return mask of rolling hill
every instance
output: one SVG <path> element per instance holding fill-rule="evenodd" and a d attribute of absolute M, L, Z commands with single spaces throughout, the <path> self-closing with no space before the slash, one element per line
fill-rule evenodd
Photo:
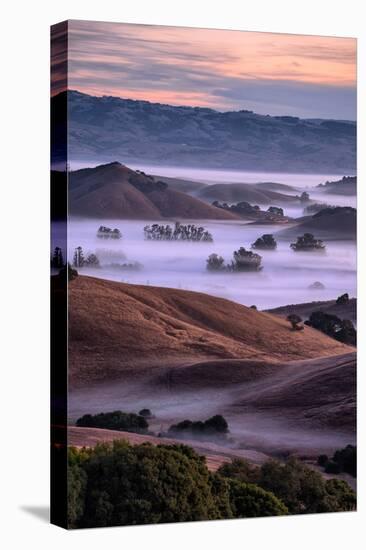
<path fill-rule="evenodd" d="M 162 181 L 166 183 L 170 189 L 175 189 L 175 190 L 194 195 L 200 190 L 204 188 L 207 184 L 200 182 L 192 180 L 185 180 L 180 178 L 176 178 L 164 176 L 160 176 L 154 175 L 154 179 L 157 181 Z"/>
<path fill-rule="evenodd" d="M 133 380 L 151 371 L 173 366 L 209 360 L 227 360 L 240 359 L 270 363 L 335 355 L 354 350 L 308 327 L 300 332 L 291 331 L 288 323 L 280 317 L 257 311 L 227 300 L 200 293 L 168 288 L 133 285 L 80 276 L 69 284 L 69 373 L 71 386 L 84 386 L 99 381 L 107 381 L 123 376 L 125 380 Z"/>
<path fill-rule="evenodd" d="M 279 238 L 291 238 L 307 232 L 313 233 L 317 237 L 329 240 L 356 240 L 357 234 L 357 214 L 356 209 L 349 207 L 337 207 L 333 208 L 327 208 L 311 216 L 302 218 L 299 224 L 285 229 L 275 234 Z"/>
<path fill-rule="evenodd" d="M 294 195 L 290 195 L 271 190 L 257 184 L 235 183 L 229 183 L 227 184 L 218 184 L 208 185 L 199 190 L 197 194 L 198 197 L 209 202 L 218 201 L 222 202 L 235 203 L 243 201 L 249 202 L 250 204 L 273 205 L 281 205 L 284 203 L 298 202 L 298 198 Z"/>
<path fill-rule="evenodd" d="M 328 181 L 324 183 L 317 186 L 318 189 L 328 194 L 331 194 L 347 196 L 355 196 L 357 193 L 357 176 L 345 176 L 341 179 L 336 181 Z"/>
<path fill-rule="evenodd" d="M 248 110 L 221 112 L 209 108 L 174 106 L 116 97 L 96 97 L 75 91 L 68 91 L 52 97 L 53 110 L 64 101 L 63 94 L 68 93 L 68 142 L 71 160 L 97 160 L 105 162 L 120 158 L 125 162 L 139 162 L 177 166 L 241 169 L 257 171 L 283 171 L 297 173 L 349 173 L 354 171 L 356 166 L 356 122 L 328 120 L 310 120 L 287 116 L 260 115 Z M 59 153 L 59 145 L 55 139 L 53 153 L 55 162 Z M 55 136 L 59 135 L 55 126 Z"/>
<path fill-rule="evenodd" d="M 164 181 L 156 180 L 142 172 L 134 171 L 116 161 L 105 165 L 69 172 L 69 211 L 71 215 L 99 218 L 142 219 L 180 218 L 191 219 L 236 219 L 235 215 L 207 204 L 197 198 L 171 188 Z"/>

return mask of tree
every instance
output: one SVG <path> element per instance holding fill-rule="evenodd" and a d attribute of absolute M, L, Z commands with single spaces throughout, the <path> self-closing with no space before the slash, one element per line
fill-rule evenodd
<path fill-rule="evenodd" d="M 278 216 L 284 216 L 284 210 L 282 208 L 274 206 L 270 206 L 267 211 L 268 212 L 272 213 Z"/>
<path fill-rule="evenodd" d="M 229 268 L 233 271 L 258 271 L 262 269 L 261 265 L 262 257 L 258 254 L 248 251 L 244 247 L 240 247 L 238 251 L 234 251 L 233 256 L 234 258 Z"/>
<path fill-rule="evenodd" d="M 313 234 L 309 233 L 303 233 L 305 235 L 297 237 L 297 242 L 290 244 L 290 248 L 295 251 L 325 251 L 325 246 L 322 240 L 318 239 L 315 239 Z"/>
<path fill-rule="evenodd" d="M 244 459 L 237 458 L 230 461 L 232 462 L 225 463 L 219 468 L 218 473 L 223 476 L 229 478 L 238 480 L 242 482 L 247 483 L 256 484 L 260 478 L 260 470 L 258 467 L 254 466 Z"/>
<path fill-rule="evenodd" d="M 327 494 L 327 497 L 325 498 L 324 509 L 325 512 L 332 511 L 355 511 L 357 502 L 356 496 L 354 492 L 351 488 L 345 481 L 332 478 L 326 481 L 325 486 Z"/>
<path fill-rule="evenodd" d="M 88 267 L 94 267 L 92 268 L 99 267 L 100 267 L 100 263 L 98 257 L 93 253 L 92 253 L 88 255 L 85 261 L 85 265 Z"/>
<path fill-rule="evenodd" d="M 110 238 L 114 239 L 118 239 L 122 238 L 122 234 L 119 229 L 116 228 L 112 230 L 111 228 L 104 226 L 100 226 L 98 229 L 97 233 L 97 237 L 99 238 L 108 239 Z"/>
<path fill-rule="evenodd" d="M 336 299 L 336 304 L 339 305 L 344 305 L 348 303 L 349 301 L 349 294 L 347 293 L 345 293 L 341 295 Z"/>
<path fill-rule="evenodd" d="M 144 417 L 133 413 L 126 413 L 117 410 L 112 412 L 100 413 L 95 415 L 87 414 L 81 417 L 76 421 L 76 425 L 80 427 L 92 427 L 106 429 L 139 433 L 146 433 L 148 428 L 148 422 Z"/>
<path fill-rule="evenodd" d="M 253 483 L 261 488 L 274 494 L 288 509 L 291 514 L 319 513 L 354 509 L 356 501 L 354 493 L 347 483 L 342 482 L 341 486 L 328 482 L 337 480 L 326 481 L 320 474 L 294 458 L 290 458 L 285 464 L 275 460 L 269 460 L 259 467 L 250 466 L 244 461 L 234 461 L 219 468 L 217 473 L 225 477 L 238 480 L 245 483 Z"/>
<path fill-rule="evenodd" d="M 303 328 L 305 327 L 301 324 L 300 326 L 300 323 L 302 323 L 302 320 L 300 316 L 296 314 L 292 313 L 287 316 L 287 321 L 290 322 L 291 326 L 292 326 L 292 330 L 296 331 L 305 329 Z"/>
<path fill-rule="evenodd" d="M 221 271 L 225 269 L 224 262 L 224 258 L 214 253 L 212 254 L 210 254 L 210 255 L 206 261 L 206 266 L 207 270 L 212 271 Z"/>
<path fill-rule="evenodd" d="M 201 242 L 213 242 L 212 234 L 202 226 L 197 226 L 194 224 L 188 224 L 186 225 L 176 222 L 174 227 L 168 225 L 160 225 L 156 223 L 151 226 L 150 225 L 144 226 L 144 232 L 145 240 L 175 240 Z"/>
<path fill-rule="evenodd" d="M 310 197 L 308 193 L 304 191 L 304 193 L 303 191 L 300 197 L 300 201 L 301 203 L 305 203 L 310 201 Z"/>
<path fill-rule="evenodd" d="M 198 421 L 184 420 L 176 424 L 171 425 L 167 433 L 177 437 L 182 436 L 192 437 L 193 436 L 199 437 L 224 436 L 229 432 L 228 423 L 222 415 L 216 415 L 204 421 Z"/>
<path fill-rule="evenodd" d="M 75 249 L 73 261 L 73 266 L 79 268 L 83 267 L 85 263 L 85 261 L 82 247 L 80 246 L 79 246 L 75 248 Z"/>
<path fill-rule="evenodd" d="M 89 451 L 89 458 L 82 463 L 87 476 L 87 483 L 84 499 L 84 511 L 78 522 L 78 527 L 98 527 L 116 525 L 129 525 L 217 519 L 221 517 L 212 492 L 210 475 L 203 458 L 190 448 L 182 446 L 154 446 L 147 444 L 132 446 L 126 442 L 116 441 L 111 445 L 99 445 Z M 73 494 L 69 495 L 69 501 Z"/>
<path fill-rule="evenodd" d="M 341 320 L 338 316 L 322 312 L 323 311 L 316 311 L 311 313 L 310 318 L 304 323 L 307 325 L 326 334 L 340 342 L 350 345 L 355 346 L 357 341 L 357 333 L 351 321 L 349 320 Z"/>
<path fill-rule="evenodd" d="M 252 484 L 247 484 L 235 479 L 230 479 L 229 485 L 230 502 L 234 517 L 239 518 L 274 516 L 288 515 L 288 509 L 281 500 L 280 500 L 272 493 Z"/>
<path fill-rule="evenodd" d="M 257 238 L 255 242 L 252 244 L 252 248 L 257 249 L 271 250 L 275 250 L 277 247 L 277 243 L 272 234 L 263 234 L 261 237 Z"/>

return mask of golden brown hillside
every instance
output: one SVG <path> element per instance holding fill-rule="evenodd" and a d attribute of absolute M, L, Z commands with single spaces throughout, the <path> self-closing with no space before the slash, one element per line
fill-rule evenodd
<path fill-rule="evenodd" d="M 172 188 L 166 183 L 140 172 L 131 169 L 117 162 L 104 165 L 70 172 L 69 179 L 69 206 L 70 214 L 74 215 L 107 219 L 111 218 L 132 219 L 155 219 L 175 217 L 189 219 L 236 219 L 236 215 L 205 203 L 201 200 Z"/>
<path fill-rule="evenodd" d="M 346 353 L 352 349 L 308 327 L 302 332 L 293 332 L 286 321 L 280 317 L 257 311 L 228 300 L 200 293 L 167 288 L 132 285 L 80 276 L 69 284 L 69 368 L 71 384 L 79 385 L 124 376 L 137 376 L 153 368 L 172 366 L 209 359 L 247 359 L 271 362 L 295 360 Z"/>

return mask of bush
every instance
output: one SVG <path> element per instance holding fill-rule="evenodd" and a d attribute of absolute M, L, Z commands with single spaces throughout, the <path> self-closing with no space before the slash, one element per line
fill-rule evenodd
<path fill-rule="evenodd" d="M 124 525 L 217 519 L 221 517 L 212 492 L 210 475 L 203 459 L 190 448 L 181 446 L 152 446 L 148 444 L 133 446 L 121 441 L 110 445 L 99 445 L 88 452 L 88 458 L 82 462 L 87 479 L 85 492 L 78 492 L 78 487 L 72 486 L 69 492 L 69 506 L 74 502 L 83 501 L 83 514 L 78 516 L 78 521 L 71 526 L 81 527 L 99 527 L 117 525 Z"/>
<path fill-rule="evenodd" d="M 356 509 L 357 502 L 355 493 L 351 488 L 345 481 L 336 479 L 330 479 L 325 482 L 326 489 L 327 493 L 326 503 L 327 511 L 352 511 Z"/>
<path fill-rule="evenodd" d="M 230 270 L 235 272 L 246 271 L 258 271 L 262 269 L 261 262 L 262 258 L 259 254 L 248 251 L 243 247 L 240 247 L 239 250 L 233 252 L 233 260 L 229 267 Z"/>
<path fill-rule="evenodd" d="M 219 415 L 216 415 L 204 421 L 197 421 L 185 420 L 171 426 L 168 431 L 168 435 L 179 436 L 194 436 L 207 437 L 215 435 L 222 436 L 226 435 L 229 431 L 227 422 L 223 416 Z"/>
<path fill-rule="evenodd" d="M 320 474 L 295 459 L 291 458 L 284 464 L 273 459 L 254 469 L 245 461 L 233 461 L 233 463 L 221 466 L 218 471 L 220 475 L 246 483 L 254 483 L 263 489 L 272 493 L 285 504 L 291 514 L 298 514 L 327 512 L 354 509 L 356 498 L 354 493 L 348 484 L 337 486 L 337 492 L 333 484 L 329 485 Z M 349 508 L 352 504 L 354 508 Z"/>
<path fill-rule="evenodd" d="M 114 411 L 112 412 L 102 413 L 94 415 L 87 414 L 83 416 L 76 421 L 76 425 L 79 427 L 90 427 L 114 430 L 141 433 L 146 433 L 148 428 L 148 423 L 144 417 L 131 413 L 125 413 L 121 411 Z"/>
<path fill-rule="evenodd" d="M 339 305 L 344 305 L 348 303 L 349 301 L 349 295 L 348 293 L 344 293 L 344 294 L 339 296 L 336 300 L 336 304 Z"/>
<path fill-rule="evenodd" d="M 304 235 L 298 237 L 296 242 L 290 244 L 290 248 L 295 251 L 325 251 L 325 246 L 322 240 L 313 238 L 315 237 L 310 233 L 304 233 Z"/>
<path fill-rule="evenodd" d="M 275 250 L 277 247 L 277 243 L 274 238 L 272 234 L 263 234 L 262 237 L 257 238 L 255 242 L 252 244 L 252 248 L 257 249 L 271 250 Z"/>
<path fill-rule="evenodd" d="M 357 337 L 357 333 L 351 321 L 349 320 L 341 320 L 338 316 L 322 312 L 323 311 L 315 311 L 317 312 L 312 312 L 309 318 L 305 323 L 305 324 L 314 328 L 343 343 L 354 346 L 356 345 Z"/>
<path fill-rule="evenodd" d="M 206 261 L 206 266 L 207 270 L 212 271 L 221 271 L 225 270 L 224 259 L 224 258 L 214 253 L 211 253 Z"/>
<path fill-rule="evenodd" d="M 250 466 L 246 461 L 236 460 L 229 464 L 225 464 L 215 473 L 209 473 L 204 458 L 185 445 L 153 446 L 147 443 L 133 446 L 123 441 L 116 441 L 112 444 L 97 445 L 94 449 L 69 449 L 68 474 L 68 517 L 69 527 L 93 527 L 230 518 L 257 517 L 303 513 L 325 512 L 354 510 L 356 506 L 356 497 L 349 485 L 343 481 L 333 479 L 325 481 L 320 474 L 291 458 L 285 465 L 272 460 L 259 467 Z"/>
<path fill-rule="evenodd" d="M 229 483 L 230 499 L 231 508 L 235 518 L 240 518 L 288 515 L 288 511 L 287 507 L 279 499 L 275 497 L 273 493 L 266 491 L 255 485 L 247 484 L 235 479 L 231 479 Z"/>
<path fill-rule="evenodd" d="M 181 445 L 167 446 L 162 445 L 154 446 L 147 444 L 133 446 L 123 441 L 116 441 L 112 444 L 97 445 L 94 449 L 69 449 L 69 480 L 68 491 L 69 527 L 95 527 L 170 522 L 267 516 L 287 514 L 288 510 L 273 494 L 254 485 L 226 478 L 216 473 L 209 473 L 204 458 L 199 456 L 192 448 Z"/>

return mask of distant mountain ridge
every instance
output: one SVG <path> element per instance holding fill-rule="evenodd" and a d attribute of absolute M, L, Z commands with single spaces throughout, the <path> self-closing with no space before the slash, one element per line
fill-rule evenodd
<path fill-rule="evenodd" d="M 300 119 L 296 117 L 260 115 L 247 111 L 219 112 L 209 108 L 193 107 L 181 107 L 115 97 L 95 97 L 75 91 L 68 91 L 52 97 L 53 107 L 62 100 L 62 94 L 68 93 L 68 124 L 70 160 L 108 162 L 119 158 L 127 163 L 138 162 L 157 164 L 215 168 L 312 173 L 354 173 L 356 168 L 356 123 L 349 121 Z M 56 141 L 53 152 L 56 162 L 58 149 Z"/>

